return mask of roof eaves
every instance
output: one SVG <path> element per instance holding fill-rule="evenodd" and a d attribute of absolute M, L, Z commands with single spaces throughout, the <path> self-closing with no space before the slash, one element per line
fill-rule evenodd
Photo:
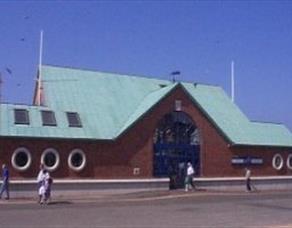
<path fill-rule="evenodd" d="M 280 148 L 292 148 L 292 145 L 275 144 L 264 144 L 254 143 L 250 143 L 246 142 L 248 143 L 236 143 L 229 146 L 238 147 L 246 147 L 250 146 L 255 147 L 265 147 Z"/>

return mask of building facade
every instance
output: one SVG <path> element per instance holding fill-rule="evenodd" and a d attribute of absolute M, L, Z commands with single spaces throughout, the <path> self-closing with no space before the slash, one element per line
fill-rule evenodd
<path fill-rule="evenodd" d="M 242 176 L 246 166 L 252 169 L 253 175 L 264 176 L 292 175 L 292 134 L 285 126 L 278 124 L 251 122 L 219 87 L 192 83 L 175 82 L 132 76 L 104 73 L 68 68 L 43 65 L 41 86 L 36 85 L 34 105 L 1 104 L 0 153 L 0 162 L 8 164 L 13 179 L 31 178 L 36 176 L 40 162 L 44 164 L 54 177 L 70 179 L 81 178 L 105 179 L 128 178 L 146 178 L 174 176 L 181 181 L 185 171 L 185 162 L 192 161 L 198 177 L 228 177 Z M 36 105 L 39 98 L 40 104 Z"/>

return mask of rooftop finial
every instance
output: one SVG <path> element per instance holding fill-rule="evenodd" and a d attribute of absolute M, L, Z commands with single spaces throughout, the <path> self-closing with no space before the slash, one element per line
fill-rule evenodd
<path fill-rule="evenodd" d="M 182 73 L 179 71 L 173 71 L 173 73 L 172 71 L 170 75 L 172 76 L 172 82 L 175 83 L 176 81 L 175 75 L 176 77 L 176 75 L 180 75 Z"/>

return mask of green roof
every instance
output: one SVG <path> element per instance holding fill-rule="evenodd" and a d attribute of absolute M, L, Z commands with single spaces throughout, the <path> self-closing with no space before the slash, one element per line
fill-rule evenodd
<path fill-rule="evenodd" d="M 31 137 L 64 138 L 114 140 L 133 125 L 177 86 L 181 86 L 193 101 L 224 136 L 233 144 L 245 145 L 282 146 L 292 147 L 292 134 L 284 125 L 251 122 L 230 99 L 220 87 L 207 85 L 187 83 L 173 83 L 169 81 L 134 76 L 122 75 L 69 68 L 50 66 L 42 66 L 42 85 L 44 93 L 44 106 L 19 105 L 11 104 L 1 104 L 0 131 L 0 136 Z M 14 115 L 13 110 L 16 108 L 28 109 L 30 116 L 30 125 L 14 125 Z M 40 112 L 42 110 L 54 110 L 58 126 L 42 126 Z M 82 122 L 82 128 L 69 127 L 66 116 L 66 112 L 78 112 Z"/>

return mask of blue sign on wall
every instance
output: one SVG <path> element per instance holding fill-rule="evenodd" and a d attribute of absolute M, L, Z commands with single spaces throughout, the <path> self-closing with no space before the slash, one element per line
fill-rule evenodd
<path fill-rule="evenodd" d="M 233 157 L 231 161 L 232 164 L 235 165 L 262 165 L 263 163 L 263 158 L 254 157 L 248 156 L 244 156 L 246 157 Z"/>

